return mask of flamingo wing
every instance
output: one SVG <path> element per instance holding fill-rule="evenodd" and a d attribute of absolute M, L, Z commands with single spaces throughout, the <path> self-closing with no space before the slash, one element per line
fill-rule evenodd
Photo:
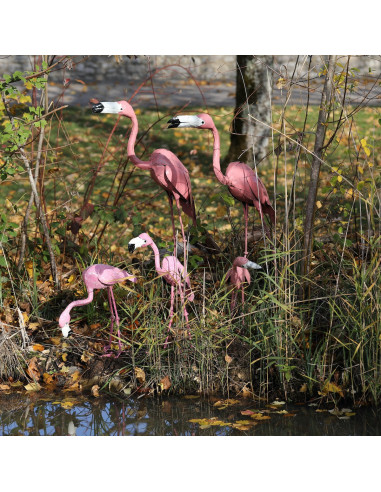
<path fill-rule="evenodd" d="M 259 212 L 262 217 L 262 212 L 269 216 L 272 222 L 275 223 L 275 212 L 270 201 L 266 188 L 260 179 L 255 175 L 252 169 L 247 178 L 247 182 L 251 190 L 253 197 L 253 201 L 254 205 Z"/>
<path fill-rule="evenodd" d="M 183 212 L 195 221 L 196 221 L 196 214 L 194 202 L 191 189 L 191 184 L 189 174 L 186 168 L 176 156 L 172 156 L 174 157 L 165 167 L 165 174 L 164 174 L 168 187 L 174 195 L 178 195 Z"/>
<path fill-rule="evenodd" d="M 96 269 L 96 273 L 100 282 L 106 286 L 110 286 L 117 283 L 122 281 L 128 277 L 133 277 L 128 272 L 112 266 L 103 264 L 99 264 Z"/>
<path fill-rule="evenodd" d="M 232 274 L 233 270 L 233 268 L 230 268 L 227 273 L 225 277 L 226 284 L 227 283 L 228 283 Z"/>

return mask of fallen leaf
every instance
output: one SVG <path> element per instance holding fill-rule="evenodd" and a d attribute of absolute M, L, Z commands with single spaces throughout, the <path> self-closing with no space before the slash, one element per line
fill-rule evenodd
<path fill-rule="evenodd" d="M 163 390 L 168 390 L 171 386 L 171 382 L 168 376 L 163 377 L 160 382 L 161 388 Z"/>
<path fill-rule="evenodd" d="M 243 415 L 251 415 L 255 413 L 254 411 L 250 410 L 246 410 L 239 412 Z"/>
<path fill-rule="evenodd" d="M 265 420 L 271 419 L 271 417 L 267 415 L 263 415 L 263 414 L 259 412 L 251 415 L 250 416 L 252 419 L 260 421 Z"/>
<path fill-rule="evenodd" d="M 232 361 L 233 360 L 231 356 L 230 358 L 230 356 L 226 354 L 225 356 L 225 360 L 227 364 L 230 364 Z"/>
<path fill-rule="evenodd" d="M 53 337 L 48 340 L 52 343 L 52 344 L 56 346 L 60 344 L 61 340 L 61 338 L 59 337 Z"/>
<path fill-rule="evenodd" d="M 300 387 L 299 392 L 302 392 L 303 393 L 307 391 L 307 383 L 305 383 Z"/>
<path fill-rule="evenodd" d="M 332 382 L 326 381 L 320 393 L 320 394 L 325 395 L 327 395 L 329 392 L 333 393 L 337 393 L 342 397 L 344 397 L 344 393 L 341 387 Z"/>
<path fill-rule="evenodd" d="M 40 344 L 34 344 L 32 347 L 34 351 L 41 352 L 44 350 L 44 346 Z"/>
<path fill-rule="evenodd" d="M 146 379 L 145 373 L 141 368 L 135 367 L 135 374 L 136 378 L 140 384 L 143 384 L 145 381 L 145 377 Z"/>
<path fill-rule="evenodd" d="M 86 363 L 89 362 L 94 355 L 94 354 L 91 353 L 85 350 L 81 356 L 81 361 Z"/>
<path fill-rule="evenodd" d="M 229 399 L 225 399 L 227 400 L 221 400 L 217 401 L 214 405 L 216 407 L 218 407 L 218 409 L 222 409 L 235 404 L 239 403 L 239 400 Z"/>
<path fill-rule="evenodd" d="M 39 380 L 41 376 L 41 371 L 38 365 L 37 358 L 38 357 L 33 357 L 30 361 L 26 372 L 35 382 L 39 381 Z"/>
<path fill-rule="evenodd" d="M 6 384 L 0 384 L 0 391 L 9 390 L 10 390 L 10 386 Z"/>
<path fill-rule="evenodd" d="M 18 387 L 23 386 L 23 383 L 20 381 L 15 381 L 17 382 L 12 382 L 9 384 L 13 387 Z"/>
<path fill-rule="evenodd" d="M 39 383 L 29 383 L 29 384 L 24 386 L 24 388 L 28 391 L 38 391 L 42 388 L 41 387 Z"/>
<path fill-rule="evenodd" d="M 276 400 L 272 402 L 271 405 L 279 406 L 284 405 L 285 405 L 285 402 L 284 401 L 280 401 Z"/>

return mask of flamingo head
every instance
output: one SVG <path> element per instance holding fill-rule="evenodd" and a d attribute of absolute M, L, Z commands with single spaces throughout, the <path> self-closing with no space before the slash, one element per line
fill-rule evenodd
<path fill-rule="evenodd" d="M 71 330 L 69 325 L 70 321 L 70 315 L 68 312 L 64 311 L 61 315 L 59 319 L 59 326 L 61 329 L 63 336 L 66 338 Z"/>
<path fill-rule="evenodd" d="M 151 238 L 148 234 L 144 233 L 142 233 L 137 237 L 132 239 L 128 244 L 128 248 L 129 252 L 133 252 L 137 249 L 141 247 L 146 247 L 152 244 L 153 242 Z"/>
<path fill-rule="evenodd" d="M 168 128 L 186 128 L 211 129 L 215 128 L 214 122 L 210 115 L 204 113 L 196 115 L 179 115 L 170 119 L 168 122 Z"/>
<path fill-rule="evenodd" d="M 126 101 L 118 101 L 116 102 L 100 102 L 93 105 L 92 110 L 93 113 L 108 113 L 119 114 L 126 117 L 131 118 L 135 115 L 134 111 L 131 105 Z"/>
<path fill-rule="evenodd" d="M 254 262 L 253 262 L 249 260 L 245 257 L 237 257 L 233 262 L 233 267 L 240 267 L 248 269 L 254 269 L 252 270 L 262 269 L 262 267 Z"/>

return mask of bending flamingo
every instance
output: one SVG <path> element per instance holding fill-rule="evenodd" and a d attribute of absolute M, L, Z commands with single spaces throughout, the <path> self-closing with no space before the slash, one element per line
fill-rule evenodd
<path fill-rule="evenodd" d="M 245 230 L 245 250 L 244 255 L 247 256 L 248 207 L 253 206 L 257 209 L 262 219 L 265 213 L 274 224 L 275 222 L 275 212 L 272 206 L 266 189 L 261 180 L 257 177 L 252 168 L 241 162 L 233 162 L 228 165 L 225 176 L 221 171 L 220 160 L 220 142 L 218 130 L 209 114 L 202 113 L 196 116 L 194 115 L 182 115 L 175 117 L 168 121 L 169 125 L 168 128 L 180 128 L 187 127 L 211 130 L 214 138 L 213 155 L 213 167 L 216 177 L 222 184 L 227 186 L 231 195 L 242 203 L 244 208 Z"/>
<path fill-rule="evenodd" d="M 237 292 L 241 287 L 242 299 L 242 305 L 244 305 L 244 282 L 250 284 L 251 280 L 250 274 L 248 270 L 249 268 L 255 270 L 263 268 L 254 262 L 250 261 L 245 257 L 236 257 L 232 264 L 232 268 L 229 269 L 226 275 L 225 280 L 233 286 L 231 304 L 232 313 L 236 305 Z"/>
<path fill-rule="evenodd" d="M 182 221 L 180 207 L 186 215 L 192 219 L 194 226 L 196 226 L 196 214 L 194 202 L 191 190 L 191 184 L 188 171 L 178 158 L 170 151 L 166 149 L 158 149 L 154 151 L 148 161 L 142 161 L 136 156 L 134 148 L 138 131 L 138 120 L 132 107 L 127 101 L 119 101 L 117 102 L 103 102 L 93 105 L 92 111 L 95 113 L 115 113 L 128 118 L 132 120 L 132 128 L 127 147 L 128 156 L 132 163 L 141 169 L 149 170 L 154 181 L 165 190 L 168 196 L 170 206 L 174 243 L 174 247 L 176 247 L 176 234 L 174 222 L 173 207 L 173 200 L 175 200 L 179 216 L 185 252 L 186 240 Z"/>
<path fill-rule="evenodd" d="M 118 358 L 122 351 L 122 347 L 120 339 L 119 318 L 113 292 L 113 285 L 121 282 L 127 279 L 136 284 L 137 279 L 126 271 L 120 269 L 106 264 L 95 264 L 83 270 L 82 277 L 88 292 L 88 297 L 85 299 L 74 301 L 67 306 L 60 316 L 59 321 L 59 325 L 62 331 L 64 337 L 67 337 L 70 331 L 69 322 L 70 324 L 70 312 L 72 308 L 93 302 L 93 293 L 94 289 L 108 289 L 108 298 L 111 315 L 111 323 L 110 330 L 109 345 L 105 347 L 105 351 L 111 349 L 111 345 L 114 321 L 115 321 L 118 328 L 117 334 L 119 349 L 117 356 Z M 107 354 L 109 357 L 111 354 Z"/>
<path fill-rule="evenodd" d="M 185 301 L 194 301 L 194 294 L 191 289 L 191 285 L 189 277 L 186 273 L 184 267 L 175 256 L 167 256 L 163 258 L 161 267 L 160 264 L 160 256 L 158 248 L 150 236 L 146 233 L 142 233 L 138 237 L 134 238 L 129 242 L 128 247 L 130 252 L 134 252 L 136 248 L 151 246 L 154 253 L 155 261 L 155 268 L 158 274 L 162 276 L 169 285 L 171 285 L 171 296 L 170 319 L 168 330 L 169 331 L 172 326 L 175 294 L 175 287 L 177 287 L 181 300 L 184 315 L 188 329 L 189 329 L 189 324 L 188 313 L 185 306 Z M 166 348 L 169 335 L 168 335 L 163 348 Z M 186 285 L 184 290 L 184 280 Z"/>

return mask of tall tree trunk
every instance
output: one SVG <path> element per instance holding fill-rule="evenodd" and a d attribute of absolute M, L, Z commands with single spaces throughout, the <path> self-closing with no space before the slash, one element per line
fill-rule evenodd
<path fill-rule="evenodd" d="M 326 71 L 324 86 L 320 105 L 316 133 L 314 148 L 314 152 L 311 167 L 311 174 L 308 195 L 306 203 L 306 211 L 304 229 L 305 233 L 304 238 L 304 250 L 301 273 L 305 276 L 309 271 L 313 240 L 313 227 L 316 205 L 316 199 L 319 182 L 320 169 L 324 146 L 326 131 L 326 123 L 329 115 L 332 99 L 332 95 L 334 83 L 333 80 L 337 55 L 330 55 L 325 63 Z"/>
<path fill-rule="evenodd" d="M 259 120 L 271 126 L 271 95 L 272 89 L 271 72 L 266 68 L 273 65 L 273 56 L 269 56 L 237 55 L 236 88 L 236 100 L 235 117 L 233 122 L 231 138 L 231 143 L 226 162 L 230 162 L 240 160 L 250 165 L 253 161 L 255 155 L 255 162 L 264 158 L 268 144 L 270 132 L 269 128 L 253 120 L 249 115 L 252 115 Z"/>

